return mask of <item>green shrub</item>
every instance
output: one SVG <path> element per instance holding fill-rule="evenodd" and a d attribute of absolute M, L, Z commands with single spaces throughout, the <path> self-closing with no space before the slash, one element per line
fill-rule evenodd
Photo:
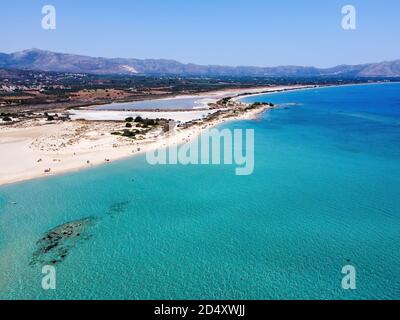
<path fill-rule="evenodd" d="M 127 137 L 135 137 L 135 133 L 131 131 L 128 130 L 124 130 L 122 136 Z"/>
<path fill-rule="evenodd" d="M 156 122 L 152 119 L 146 119 L 144 122 L 145 125 L 148 126 L 152 126 L 156 124 Z"/>

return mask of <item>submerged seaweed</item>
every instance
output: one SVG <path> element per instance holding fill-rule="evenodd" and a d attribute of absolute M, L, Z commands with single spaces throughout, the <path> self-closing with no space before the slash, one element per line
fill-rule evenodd
<path fill-rule="evenodd" d="M 55 265 L 61 262 L 69 255 L 70 251 L 78 242 L 88 240 L 91 236 L 88 232 L 88 227 L 94 223 L 95 219 L 91 217 L 84 219 L 73 221 L 59 226 L 47 232 L 37 243 L 37 249 L 34 253 L 30 265 L 32 266 L 40 264 L 42 265 L 47 264 Z"/>

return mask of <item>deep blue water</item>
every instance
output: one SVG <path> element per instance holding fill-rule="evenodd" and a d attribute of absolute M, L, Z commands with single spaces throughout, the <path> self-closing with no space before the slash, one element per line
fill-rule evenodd
<path fill-rule="evenodd" d="M 250 176 L 235 176 L 233 166 L 149 166 L 143 156 L 72 174 L 0 187 L 0 298 L 71 299 L 77 298 L 150 299 L 400 299 L 400 83 L 306 90 L 246 98 L 250 101 L 266 101 L 280 104 L 279 108 L 267 113 L 260 120 L 229 123 L 226 128 L 255 128 L 255 173 Z M 47 232 L 60 225 L 87 217 L 92 219 L 85 231 L 85 240 L 69 243 L 67 257 L 57 265 L 57 290 L 50 292 L 41 289 L 41 264 L 29 265 L 37 248 L 36 242 Z M 342 267 L 349 264 L 357 269 L 357 289 L 352 292 L 341 289 Z"/>

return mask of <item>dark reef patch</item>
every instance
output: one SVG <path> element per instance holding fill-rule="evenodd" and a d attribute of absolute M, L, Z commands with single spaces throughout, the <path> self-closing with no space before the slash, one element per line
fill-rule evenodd
<path fill-rule="evenodd" d="M 110 215 L 114 215 L 122 213 L 126 211 L 127 211 L 128 208 L 131 201 L 126 201 L 122 202 L 118 202 L 114 203 L 109 207 L 108 214 Z"/>
<path fill-rule="evenodd" d="M 55 265 L 62 262 L 69 254 L 71 249 L 75 247 L 80 241 L 86 241 L 91 238 L 91 236 L 88 231 L 89 227 L 95 223 L 95 219 L 91 217 L 90 217 L 70 222 L 59 226 L 47 232 L 37 243 L 37 249 L 34 253 L 30 264 L 31 266 L 40 265 Z"/>

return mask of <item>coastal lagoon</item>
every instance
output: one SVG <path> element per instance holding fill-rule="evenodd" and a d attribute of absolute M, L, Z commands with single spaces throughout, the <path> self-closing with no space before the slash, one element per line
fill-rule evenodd
<path fill-rule="evenodd" d="M 252 176 L 235 176 L 233 166 L 150 166 L 142 156 L 75 173 L 0 187 L 0 299 L 330 299 L 400 299 L 400 84 L 380 84 L 312 89 L 247 97 L 246 102 L 264 101 L 278 104 L 278 108 L 266 113 L 258 120 L 226 123 L 223 128 L 255 129 L 255 170 Z M 43 264 L 56 264 L 57 276 L 57 290 L 44 291 L 41 286 Z M 357 269 L 357 290 L 342 290 L 342 267 L 350 264 Z"/>
<path fill-rule="evenodd" d="M 204 108 L 208 108 L 208 102 L 215 102 L 215 97 L 203 95 L 204 96 L 182 97 L 160 99 L 156 99 L 141 101 L 122 103 L 115 103 L 98 106 L 97 105 L 96 110 L 151 110 L 155 109 L 164 110 L 183 110 Z"/>

